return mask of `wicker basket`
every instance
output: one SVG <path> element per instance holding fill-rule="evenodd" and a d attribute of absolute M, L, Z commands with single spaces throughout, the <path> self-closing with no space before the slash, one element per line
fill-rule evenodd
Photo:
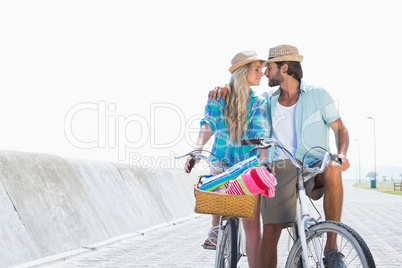
<path fill-rule="evenodd" d="M 254 215 L 254 209 L 257 196 L 253 195 L 233 195 L 221 193 L 210 192 L 201 190 L 195 184 L 194 191 L 196 200 L 195 207 L 195 213 L 208 214 L 231 217 L 252 218 Z"/>

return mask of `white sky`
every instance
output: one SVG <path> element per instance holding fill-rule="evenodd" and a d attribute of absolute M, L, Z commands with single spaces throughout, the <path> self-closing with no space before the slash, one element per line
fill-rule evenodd
<path fill-rule="evenodd" d="M 360 140 L 362 166 L 373 167 L 373 121 L 365 119 L 370 115 L 376 119 L 377 165 L 402 165 L 401 153 L 400 92 L 399 80 L 402 60 L 400 31 L 402 20 L 398 1 L 335 1 L 331 4 L 320 1 L 161 1 L 2 1 L 0 5 L 0 87 L 2 94 L 0 101 L 0 149 L 54 154 L 67 157 L 113 161 L 122 161 L 147 165 L 150 161 L 163 166 L 178 165 L 171 156 L 189 151 L 193 146 L 188 137 L 194 140 L 207 98 L 208 91 L 227 82 L 231 57 L 241 50 L 255 50 L 266 59 L 270 47 L 285 43 L 297 46 L 304 57 L 302 64 L 306 83 L 325 87 L 339 103 L 341 115 L 350 133 L 349 157 L 355 169 L 358 159 L 356 138 Z M 265 77 L 258 92 L 269 90 Z"/>

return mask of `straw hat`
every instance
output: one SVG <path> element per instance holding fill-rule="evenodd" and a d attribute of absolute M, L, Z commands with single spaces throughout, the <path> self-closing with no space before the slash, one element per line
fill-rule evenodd
<path fill-rule="evenodd" d="M 232 66 L 229 68 L 229 72 L 232 73 L 237 69 L 242 66 L 247 64 L 248 63 L 256 61 L 260 61 L 264 62 L 265 60 L 260 57 L 253 51 L 244 51 L 237 53 L 233 58 L 231 62 Z"/>
<path fill-rule="evenodd" d="M 289 45 L 280 45 L 270 49 L 269 54 L 268 60 L 264 62 L 264 66 L 265 66 L 270 62 L 291 61 L 301 62 L 303 60 L 303 56 L 299 55 L 298 49 L 296 47 Z"/>

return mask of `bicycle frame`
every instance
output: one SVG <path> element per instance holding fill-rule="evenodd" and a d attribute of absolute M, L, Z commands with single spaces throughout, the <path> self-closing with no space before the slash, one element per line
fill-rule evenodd
<path fill-rule="evenodd" d="M 284 149 L 283 145 L 277 140 L 273 138 L 266 139 L 257 139 L 253 140 L 254 144 L 260 143 L 261 144 L 265 144 L 261 147 L 266 148 L 275 145 L 283 151 L 287 157 L 297 169 L 297 187 L 298 197 L 297 195 L 299 209 L 297 211 L 297 230 L 301 243 L 303 249 L 302 254 L 303 263 L 304 267 L 309 267 L 307 262 L 308 260 L 308 251 L 306 237 L 306 232 L 311 225 L 311 221 L 314 224 L 318 223 L 317 219 L 311 217 L 308 211 L 307 207 L 307 203 L 308 197 L 305 190 L 304 186 L 304 182 L 307 181 L 316 175 L 324 171 L 327 163 L 330 158 L 330 153 L 326 152 L 322 161 L 321 167 L 316 167 L 312 168 L 308 166 L 303 166 L 298 163 L 294 156 Z M 309 173 L 305 176 L 303 176 L 303 172 L 305 170 Z M 320 267 L 325 268 L 323 263 L 321 260 Z M 255 149 L 262 148 L 257 146 Z M 316 249 L 319 245 L 315 245 Z M 322 256 L 318 259 L 322 260 Z"/>
<path fill-rule="evenodd" d="M 306 232 L 310 226 L 309 223 L 312 222 L 315 224 L 319 222 L 315 218 L 311 217 L 308 211 L 307 206 L 308 197 L 305 190 L 302 172 L 298 169 L 297 187 L 299 207 L 297 218 L 297 225 L 299 238 L 300 238 L 303 250 L 302 256 L 303 256 L 304 267 L 307 267 L 308 254 L 306 238 Z M 322 173 L 325 169 L 325 165 L 329 159 L 329 153 L 326 153 L 323 160 L 323 165 L 322 163 L 321 168 L 314 172 L 318 173 Z M 308 176 L 307 180 L 311 179 L 313 176 Z M 324 264 L 321 262 L 320 266 L 324 268 Z M 323 259 L 321 255 L 319 259 Z"/>

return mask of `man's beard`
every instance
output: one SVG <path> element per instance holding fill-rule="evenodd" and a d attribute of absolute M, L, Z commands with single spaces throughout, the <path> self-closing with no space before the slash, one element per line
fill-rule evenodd
<path fill-rule="evenodd" d="M 283 81 L 283 79 L 280 73 L 281 72 L 277 72 L 277 74 L 273 77 L 269 79 L 268 85 L 271 87 L 277 86 L 281 84 Z"/>

